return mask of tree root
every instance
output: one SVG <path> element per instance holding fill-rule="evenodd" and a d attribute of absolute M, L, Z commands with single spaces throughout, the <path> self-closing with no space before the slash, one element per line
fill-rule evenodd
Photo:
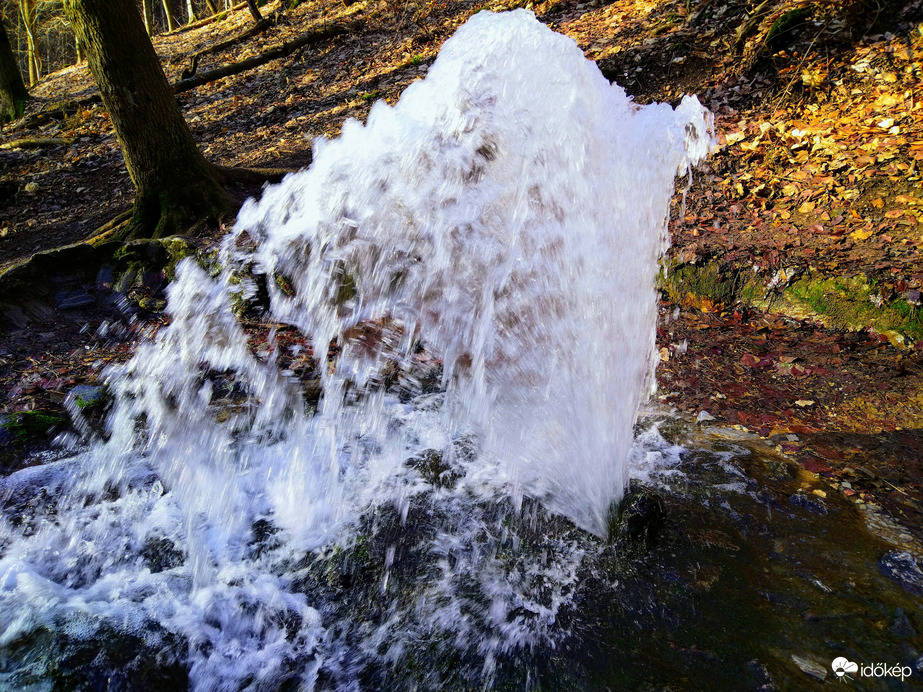
<path fill-rule="evenodd" d="M 93 245 L 110 240 L 115 235 L 121 230 L 129 224 L 135 210 L 132 208 L 121 213 L 102 226 L 95 230 L 87 242 Z"/>
<path fill-rule="evenodd" d="M 234 183 L 248 185 L 260 185 L 267 182 L 272 183 L 278 183 L 288 174 L 297 172 L 293 169 L 277 168 L 240 168 L 211 164 L 215 175 L 221 184 L 226 185 Z"/>
<path fill-rule="evenodd" d="M 210 164 L 213 173 L 218 183 L 223 187 L 233 184 L 254 185 L 261 185 L 265 183 L 279 183 L 286 174 L 297 172 L 293 169 L 275 168 L 241 168 Z M 137 226 L 139 220 L 135 218 L 138 212 L 137 206 L 133 205 L 130 209 L 120 213 L 94 231 L 87 241 L 90 245 L 95 245 L 112 240 L 125 240 L 135 235 L 131 227 L 134 222 Z M 137 237 L 147 237 L 147 233 L 142 233 Z"/>

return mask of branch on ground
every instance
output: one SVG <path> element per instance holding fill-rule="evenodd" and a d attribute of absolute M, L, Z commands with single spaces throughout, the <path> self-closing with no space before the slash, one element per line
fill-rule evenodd
<path fill-rule="evenodd" d="M 181 81 L 189 79 L 196 75 L 198 63 L 202 57 L 220 52 L 234 46 L 255 36 L 261 33 L 269 27 L 273 25 L 275 19 L 278 15 L 272 17 L 259 22 L 242 33 L 236 36 L 209 46 L 193 54 L 191 60 L 190 67 L 182 72 Z"/>
<path fill-rule="evenodd" d="M 173 87 L 174 93 L 181 93 L 224 77 L 235 75 L 250 70 L 277 59 L 285 57 L 299 49 L 322 42 L 331 38 L 349 33 L 365 23 L 361 21 L 351 23 L 332 25 L 321 30 L 308 32 L 295 40 L 278 45 L 257 56 L 198 74 L 187 79 L 177 82 Z"/>
<path fill-rule="evenodd" d="M 247 7 L 247 2 L 242 2 L 226 10 L 224 10 L 201 20 L 191 23 L 167 33 L 163 35 L 176 35 L 219 21 L 225 17 L 231 12 L 238 11 Z"/>
<path fill-rule="evenodd" d="M 64 145 L 70 145 L 72 140 L 61 138 L 24 138 L 5 143 L 0 145 L 0 149 L 4 150 L 46 147 Z"/>
<path fill-rule="evenodd" d="M 264 183 L 278 183 L 287 175 L 298 171 L 293 169 L 275 168 L 238 168 L 212 164 L 213 171 L 219 182 L 225 185 L 234 183 L 248 185 L 260 185 Z"/>

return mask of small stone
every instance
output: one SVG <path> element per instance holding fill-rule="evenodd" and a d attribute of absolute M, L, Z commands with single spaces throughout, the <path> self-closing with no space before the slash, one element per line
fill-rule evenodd
<path fill-rule="evenodd" d="M 92 408 L 103 402 L 107 397 L 107 393 L 106 388 L 89 385 L 77 385 L 71 389 L 68 395 L 67 401 L 72 402 L 81 410 Z"/>
<path fill-rule="evenodd" d="M 696 419 L 696 423 L 701 423 L 715 420 L 715 417 L 708 412 L 702 409 L 699 413 Z"/>
<path fill-rule="evenodd" d="M 39 185 L 34 182 L 30 182 L 26 184 L 23 189 L 27 192 L 30 193 L 36 193 L 39 189 Z"/>
<path fill-rule="evenodd" d="M 821 498 L 826 496 L 813 493 L 814 496 L 808 495 L 801 492 L 797 492 L 790 496 L 789 501 L 792 505 L 803 508 L 814 513 L 822 515 L 826 515 L 828 511 Z"/>
<path fill-rule="evenodd" d="M 56 302 L 58 309 L 63 310 L 75 309 L 95 304 L 96 301 L 94 297 L 85 292 L 79 291 L 62 291 L 56 297 Z"/>
<path fill-rule="evenodd" d="M 792 661 L 808 676 L 821 681 L 825 680 L 827 673 L 827 667 L 815 661 L 794 655 L 791 655 Z"/>

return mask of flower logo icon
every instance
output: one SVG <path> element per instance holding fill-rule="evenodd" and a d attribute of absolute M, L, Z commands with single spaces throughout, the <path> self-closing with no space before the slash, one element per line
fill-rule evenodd
<path fill-rule="evenodd" d="M 838 657 L 832 661 L 832 668 L 835 674 L 839 678 L 843 678 L 849 673 L 854 673 L 858 672 L 859 667 L 857 663 L 850 661 L 844 657 Z"/>

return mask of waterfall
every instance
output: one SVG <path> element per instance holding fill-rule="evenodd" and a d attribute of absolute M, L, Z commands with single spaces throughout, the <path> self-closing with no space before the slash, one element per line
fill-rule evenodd
<path fill-rule="evenodd" d="M 626 488 L 636 412 L 653 384 L 657 262 L 668 244 L 666 224 L 675 178 L 709 153 L 711 117 L 695 98 L 641 107 L 603 77 L 572 40 L 549 30 L 524 9 L 502 14 L 478 13 L 447 42 L 425 78 L 409 86 L 395 106 L 376 103 L 365 124 L 348 120 L 339 139 L 314 142 L 314 164 L 246 203 L 221 251 L 223 271 L 215 278 L 188 258 L 168 291 L 169 325 L 108 376 L 116 402 L 108 423 L 108 440 L 70 459 L 20 472 L 0 481 L 5 507 L 0 530 L 0 642 L 7 647 L 45 627 L 80 641 L 113 627 L 165 648 L 174 636 L 187 642 L 190 683 L 197 689 L 269 689 L 293 675 L 309 688 L 352 679 L 360 658 L 400 659 L 412 645 L 408 632 L 450 632 L 456 646 L 474 648 L 488 674 L 496 655 L 552 637 L 557 609 L 566 599 L 584 548 L 578 538 L 562 541 L 553 559 L 513 566 L 483 552 L 485 534 L 509 546 L 506 516 L 559 515 L 588 533 L 605 537 L 609 510 Z M 395 527 L 415 526 L 422 505 L 436 528 L 389 534 L 373 591 L 385 600 L 373 623 L 352 612 L 347 625 L 329 620 L 341 614 L 314 582 L 306 555 L 334 564 L 341 548 L 356 561 L 368 536 L 381 531 L 392 509 Z M 258 302 L 263 322 L 297 330 L 319 376 L 322 394 L 314 409 L 297 374 L 279 363 L 293 355 L 274 337 L 255 350 L 237 314 Z M 431 567 L 414 592 L 390 600 L 398 562 L 410 554 L 427 554 Z M 14 499 L 40 490 L 46 499 L 24 508 Z M 465 613 L 479 609 L 489 637 Z"/>

